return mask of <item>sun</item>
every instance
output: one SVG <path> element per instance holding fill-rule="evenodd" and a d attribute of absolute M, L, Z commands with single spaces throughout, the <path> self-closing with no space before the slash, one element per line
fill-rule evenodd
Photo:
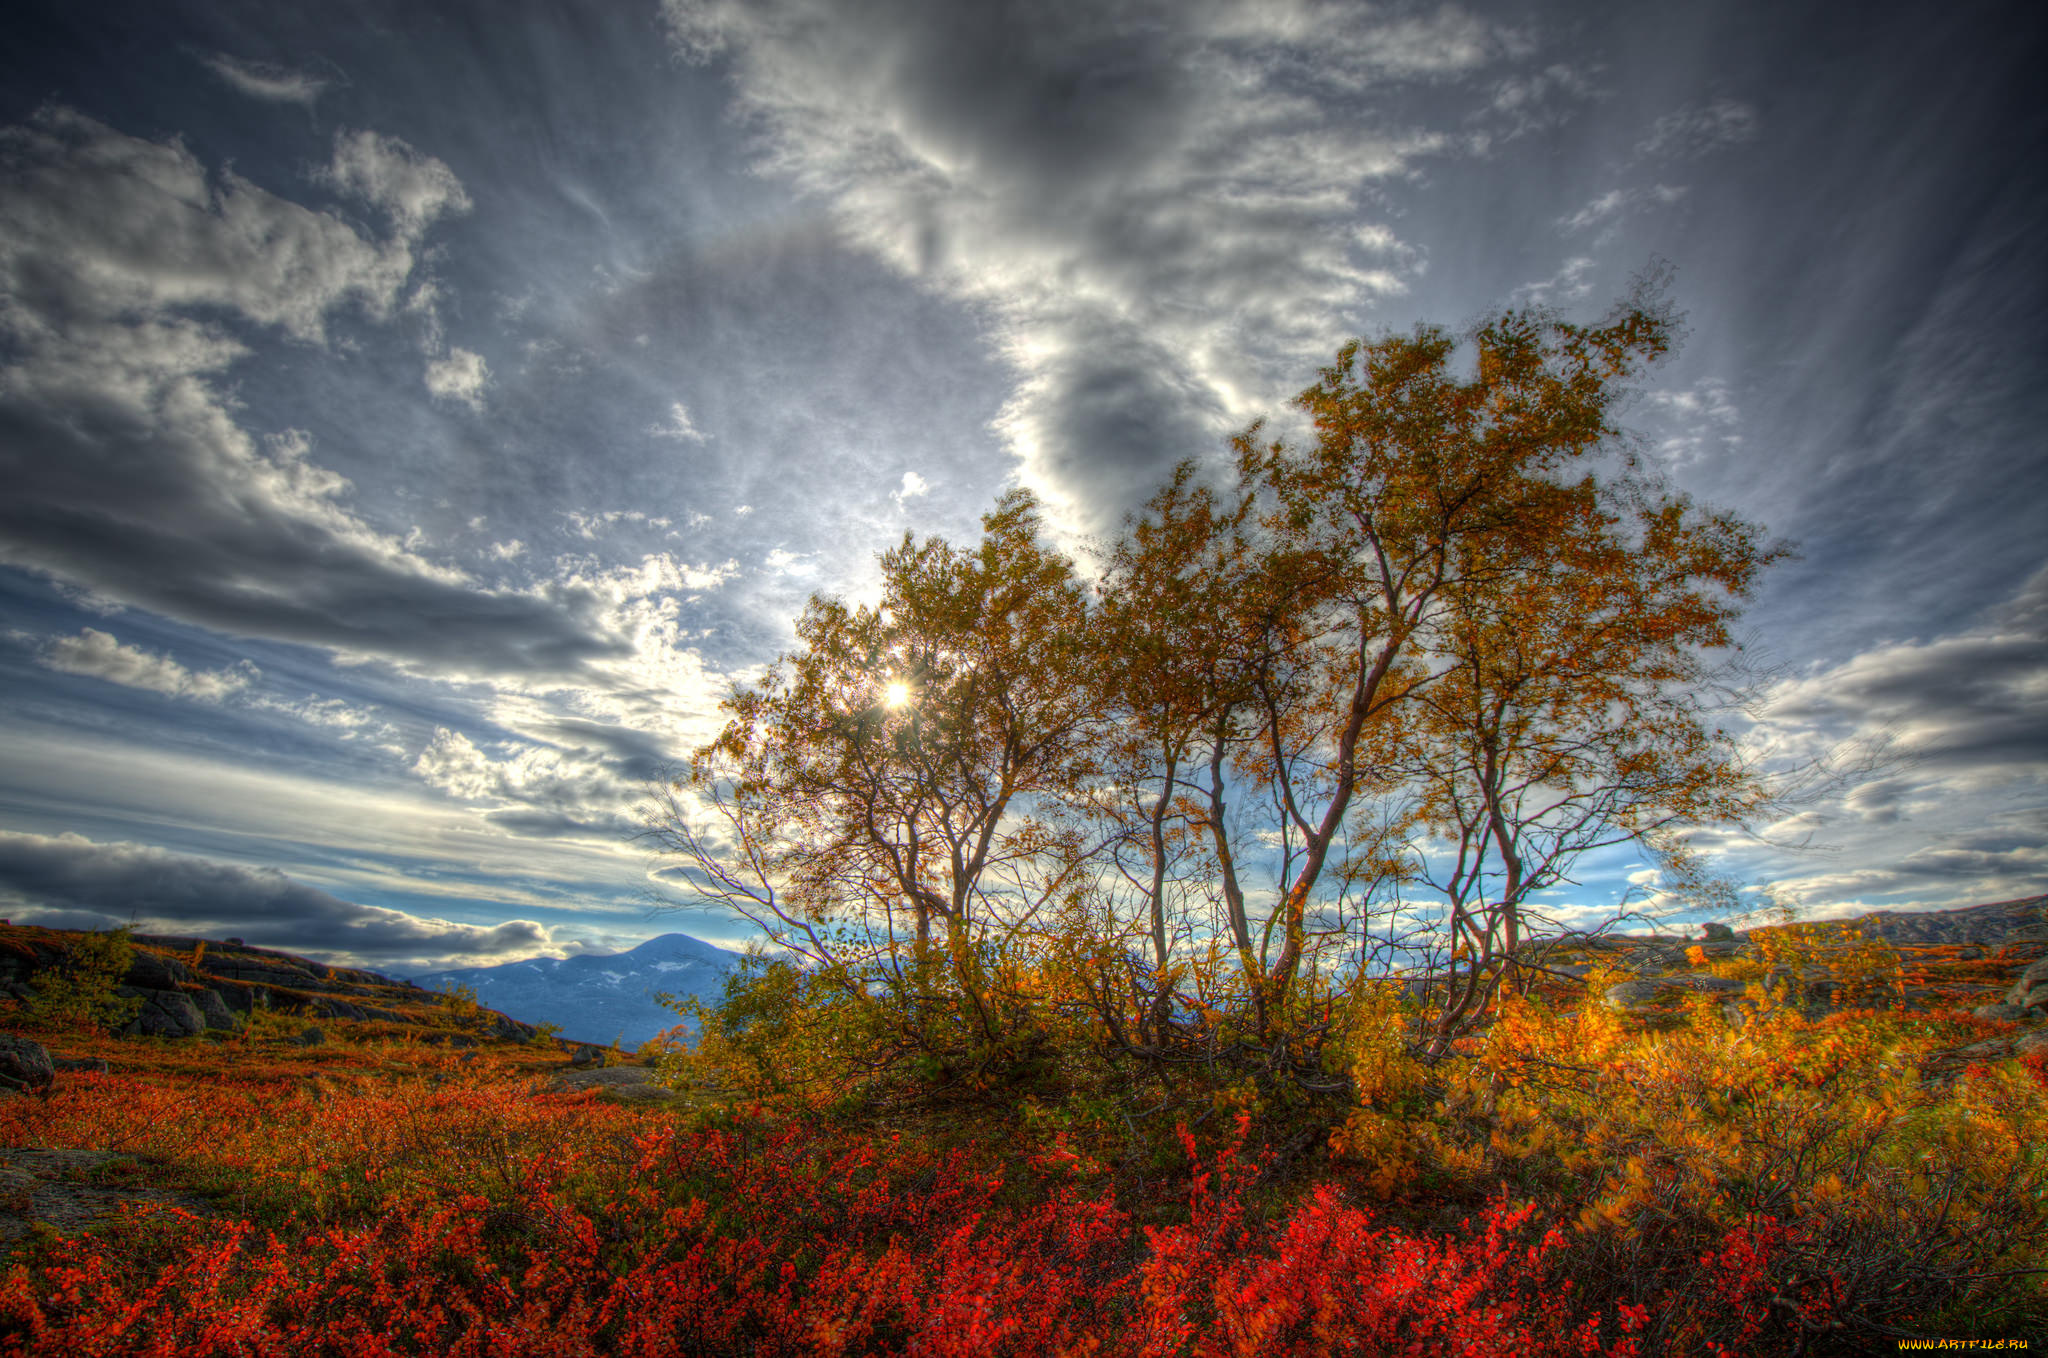
<path fill-rule="evenodd" d="M 901 708 L 910 701 L 911 693 L 909 685 L 901 681 L 890 681 L 886 686 L 883 697 L 885 705 L 891 708 Z"/>

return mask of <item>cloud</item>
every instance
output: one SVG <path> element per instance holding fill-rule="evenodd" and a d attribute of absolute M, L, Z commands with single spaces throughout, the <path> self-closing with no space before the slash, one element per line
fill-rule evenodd
<path fill-rule="evenodd" d="M 1492 121 L 1494 129 L 1480 133 L 1488 149 L 1532 132 L 1559 127 L 1566 119 L 1566 109 L 1595 95 L 1594 72 L 1556 62 L 1538 71 L 1512 73 L 1495 84 L 1486 111 L 1470 115 L 1471 122 Z"/>
<path fill-rule="evenodd" d="M 349 481 L 315 461 L 311 436 L 292 428 L 257 438 L 244 428 L 225 389 L 229 373 L 248 357 L 247 327 L 271 328 L 305 344 L 324 344 L 328 315 L 347 306 L 384 319 L 413 269 L 416 241 L 406 232 L 454 203 L 429 158 L 403 154 L 382 138 L 349 181 L 387 201 L 406 228 L 382 239 L 272 194 L 228 171 L 210 174 L 182 144 L 134 139 L 67 109 L 51 108 L 0 135 L 0 482 L 0 561 L 42 573 L 67 587 L 229 634 L 293 642 L 450 674 L 568 675 L 625 647 L 597 627 L 602 600 L 572 586 L 544 585 L 525 592 L 490 590 L 369 525 L 348 507 Z"/>
<path fill-rule="evenodd" d="M 910 499 L 925 495 L 930 491 L 930 483 L 914 471 L 907 471 L 902 476 L 899 489 L 892 494 L 892 498 L 900 508 Z"/>
<path fill-rule="evenodd" d="M 222 52 L 215 52 L 198 58 L 232 88 L 245 96 L 269 102 L 300 104 L 309 108 L 335 82 L 283 66 L 270 63 L 244 60 Z"/>
<path fill-rule="evenodd" d="M 1741 413 L 1735 404 L 1725 381 L 1711 377 L 1701 379 L 1685 390 L 1652 392 L 1647 401 L 1655 429 L 1651 435 L 1655 453 L 1668 469 L 1674 470 L 1699 463 L 1710 456 L 1734 452 L 1743 442 Z"/>
<path fill-rule="evenodd" d="M 1375 111 L 1397 86 L 1466 80 L 1526 54 L 1526 39 L 1453 7 L 1405 15 L 1314 3 L 1090 6 L 1051 17 L 1024 7 L 996 9 L 959 24 L 937 3 L 838 4 L 835 0 L 669 0 L 664 10 L 679 47 L 691 59 L 720 58 L 732 75 L 736 111 L 756 137 L 761 166 L 829 205 L 846 239 L 940 294 L 979 309 L 1016 383 L 994 426 L 1057 521 L 1070 528 L 1105 529 L 1177 459 L 1216 450 L 1222 436 L 1264 413 L 1387 295 L 1400 293 L 1425 260 L 1373 212 L 1376 191 L 1465 146 L 1464 136 L 1410 125 Z"/>
<path fill-rule="evenodd" d="M 65 673 L 89 676 L 122 685 L 213 704 L 247 687 L 260 672 L 246 661 L 224 670 L 193 672 L 170 658 L 121 644 L 113 635 L 87 627 L 76 636 L 52 639 L 37 657 L 45 667 Z"/>
<path fill-rule="evenodd" d="M 104 348 L 108 364 L 136 365 L 151 348 L 167 350 L 150 367 L 188 370 L 213 368 L 240 354 L 240 345 L 216 329 L 171 318 L 183 308 L 221 308 L 300 339 L 319 343 L 327 313 L 350 301 L 384 315 L 413 264 L 410 240 L 365 239 L 342 220 L 280 199 L 226 169 L 212 176 L 183 145 L 130 138 L 67 108 L 45 107 L 26 124 L 0 129 L 0 164 L 9 182 L 1 207 L 0 274 L 12 299 L 8 328 L 46 356 L 85 359 Z"/>
<path fill-rule="evenodd" d="M 490 379 L 489 367 L 480 355 L 457 347 L 451 350 L 448 356 L 430 361 L 425 369 L 425 386 L 435 397 L 465 403 L 474 411 L 482 411 L 482 394 Z"/>
<path fill-rule="evenodd" d="M 2042 568 L 2013 596 L 1974 624 L 1933 640 L 1884 641 L 1840 662 L 1820 665 L 1771 685 L 1749 742 L 1761 758 L 1788 763 L 1860 743 L 1892 752 L 1834 801 L 1806 809 L 1795 830 L 1817 832 L 1833 845 L 1833 861 L 1851 866 L 1816 870 L 1796 858 L 1779 859 L 1780 889 L 1801 902 L 1824 904 L 1902 893 L 1918 904 L 1953 905 L 2037 891 L 2048 866 L 2048 682 L 2048 567 Z"/>
<path fill-rule="evenodd" d="M 668 422 L 651 426 L 648 432 L 655 437 L 670 439 L 682 442 L 703 443 L 707 437 L 694 425 L 689 411 L 681 401 L 671 403 Z"/>
<path fill-rule="evenodd" d="M 346 130 L 336 133 L 332 161 L 317 177 L 338 190 L 385 210 L 402 236 L 416 237 L 441 216 L 468 213 L 472 202 L 451 168 L 436 158 L 418 151 L 400 139 L 365 130 Z"/>
<path fill-rule="evenodd" d="M 1753 107 L 1731 99 L 1724 98 L 1685 108 L 1659 118 L 1636 148 L 1638 157 L 1694 158 L 1751 140 L 1757 135 L 1760 121 Z"/>
<path fill-rule="evenodd" d="M 422 917 L 392 909 L 356 904 L 291 879 L 283 873 L 183 855 L 132 842 L 97 842 L 75 834 L 51 836 L 0 831 L 0 898 L 13 902 L 9 916 L 23 923 L 93 919 L 124 923 L 133 916 L 147 929 L 242 937 L 252 943 L 355 960 L 371 965 L 453 959 L 492 961 L 539 952 L 552 946 L 548 928 L 528 920 L 510 920 L 488 927 Z"/>
<path fill-rule="evenodd" d="M 1516 304 L 1546 306 L 1585 298 L 1592 293 L 1591 275 L 1596 266 L 1596 260 L 1588 256 L 1576 256 L 1566 260 L 1550 278 L 1516 288 L 1511 295 Z"/>
<path fill-rule="evenodd" d="M 1624 214 L 1673 205 L 1683 200 L 1689 192 L 1688 187 L 1657 184 L 1644 188 L 1614 189 L 1597 196 L 1575 211 L 1558 219 L 1557 227 L 1566 234 L 1580 232 L 1596 226 L 1610 225 Z"/>
<path fill-rule="evenodd" d="M 1901 751 L 1917 760 L 1921 776 L 1999 781 L 2018 776 L 2048 777 L 2048 636 L 2038 622 L 2042 598 L 2048 594 L 2048 568 L 2043 569 L 2009 602 L 1981 624 L 1935 640 L 1889 642 L 1775 685 L 1767 696 L 1764 727 L 1795 746 L 1821 738 L 1889 733 Z"/>
<path fill-rule="evenodd" d="M 286 701 L 266 696 L 258 696 L 249 700 L 249 706 L 256 710 L 276 713 L 311 726 L 340 732 L 339 738 L 348 742 L 368 735 L 394 749 L 400 734 L 398 727 L 382 719 L 376 709 L 357 705 L 340 698 L 321 698 L 309 695 L 298 701 Z"/>
<path fill-rule="evenodd" d="M 498 744 L 495 758 L 462 733 L 440 726 L 414 763 L 413 772 L 425 782 L 463 801 L 496 805 L 489 818 L 496 824 L 515 830 L 522 824 L 577 824 L 586 835 L 598 824 L 611 827 L 603 837 L 616 844 L 620 838 L 618 815 L 666 761 L 646 757 L 619 759 L 614 752 L 590 749 L 586 744 L 545 745 L 506 741 Z M 566 729 L 559 723 L 547 723 L 557 731 Z"/>

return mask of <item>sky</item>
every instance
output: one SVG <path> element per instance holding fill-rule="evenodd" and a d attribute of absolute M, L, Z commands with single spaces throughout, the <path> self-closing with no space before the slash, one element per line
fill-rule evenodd
<path fill-rule="evenodd" d="M 1004 4 L 930 0 L 18 3 L 0 66 L 0 905 L 16 921 L 235 936 L 395 972 L 622 948 L 672 928 L 737 945 L 745 929 L 713 914 L 650 914 L 651 861 L 631 836 L 640 788 L 716 732 L 720 699 L 793 644 L 792 622 L 814 591 L 860 598 L 905 530 L 966 542 L 1005 487 L 1033 490 L 1066 544 L 1100 543 L 1182 457 L 1221 466 L 1232 432 L 1274 418 L 1346 339 L 1535 303 L 1594 320 L 1646 269 L 1668 266 L 1687 337 L 1625 411 L 1646 459 L 1684 491 L 1757 520 L 1800 552 L 1768 575 L 1743 622 L 1765 702 L 1747 740 L 1780 763 L 1887 740 L 1891 756 L 1755 836 L 1702 837 L 1720 871 L 1817 913 L 1972 904 L 2048 891 L 2048 253 L 2048 102 L 2039 94 L 2048 18 L 2024 3 L 1369 4 L 1234 0 Z M 1589 919 L 1659 887 L 1634 855 L 1604 854 L 1552 901 Z"/>

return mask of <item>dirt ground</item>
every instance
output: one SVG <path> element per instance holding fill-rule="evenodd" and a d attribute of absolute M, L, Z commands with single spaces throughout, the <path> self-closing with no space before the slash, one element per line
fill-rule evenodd
<path fill-rule="evenodd" d="M 113 1217 L 126 1204 L 155 1203 L 202 1215 L 213 1209 L 200 1199 L 121 1181 L 144 1168 L 134 1156 L 100 1151 L 24 1147 L 0 1149 L 0 1244 L 13 1243 L 29 1233 L 37 1222 L 45 1223 L 63 1236 L 71 1236 Z"/>

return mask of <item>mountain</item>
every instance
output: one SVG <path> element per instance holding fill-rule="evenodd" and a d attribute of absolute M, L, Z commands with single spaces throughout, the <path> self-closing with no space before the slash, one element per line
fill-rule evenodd
<path fill-rule="evenodd" d="M 530 1024 L 556 1024 L 562 1037 L 603 1044 L 617 1039 L 623 1047 L 636 1047 L 681 1022 L 678 1015 L 654 1001 L 657 992 L 716 1000 L 728 973 L 738 964 L 740 955 L 682 934 L 665 934 L 618 955 L 585 954 L 564 959 L 539 958 L 490 966 L 442 971 L 411 978 L 424 989 L 446 991 L 462 985 L 472 988 L 479 1004 Z"/>

